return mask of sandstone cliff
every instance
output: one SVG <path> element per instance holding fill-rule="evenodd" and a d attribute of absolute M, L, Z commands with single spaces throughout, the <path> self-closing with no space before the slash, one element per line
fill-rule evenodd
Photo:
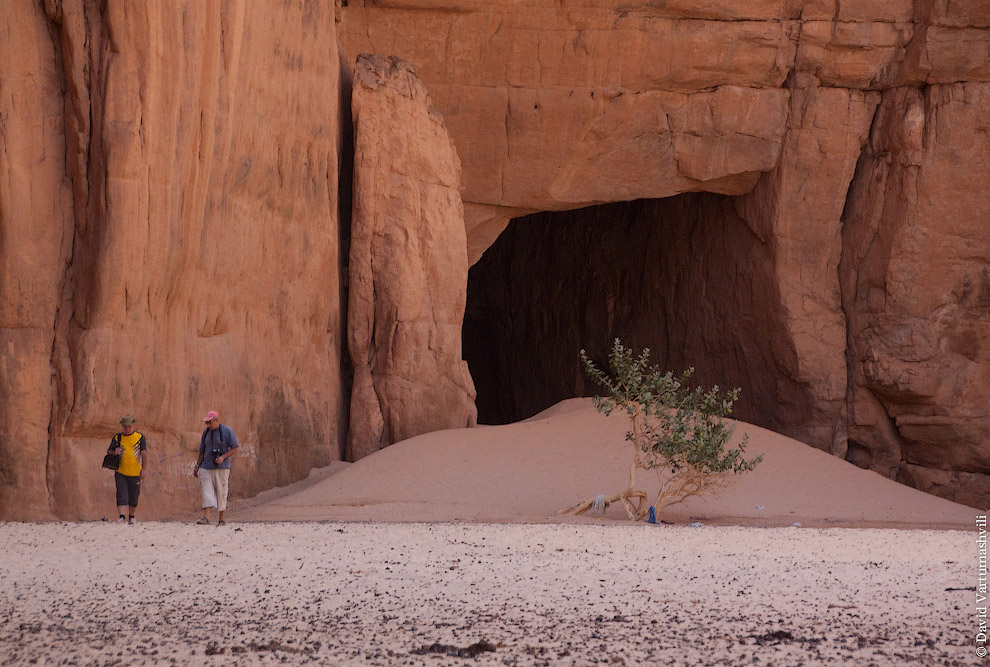
<path fill-rule="evenodd" d="M 519 219 L 514 226 L 562 225 L 553 239 L 534 229 L 513 231 L 494 259 L 474 268 L 464 345 L 479 389 L 481 419 L 492 408 L 506 419 L 526 416 L 559 398 L 589 391 L 575 366 L 578 347 L 606 347 L 609 334 L 651 345 L 664 359 L 697 365 L 708 383 L 736 377 L 752 398 L 749 417 L 863 465 L 934 492 L 981 506 L 990 501 L 990 363 L 982 342 L 990 333 L 984 294 L 990 251 L 986 222 L 988 173 L 986 97 L 990 88 L 990 5 L 976 0 L 669 2 L 477 2 L 469 0 L 353 0 L 343 10 L 342 43 L 346 52 L 374 51 L 399 54 L 414 64 L 444 115 L 463 164 L 463 193 L 471 261 L 475 263 L 514 217 L 612 202 L 664 198 L 701 191 L 722 195 L 648 207 Z M 569 223 L 603 227 L 598 246 Z M 733 266 L 735 284 L 716 278 L 726 267 L 698 267 L 714 261 Z M 651 258 L 631 259 L 655 237 L 664 240 Z M 715 336 L 710 329 L 742 325 L 748 332 Z M 633 284 L 608 282 L 644 268 Z M 581 274 L 559 275 L 559 268 L 573 265 Z M 623 311 L 640 311 L 631 321 L 618 316 Z M 541 279 L 558 287 L 544 295 Z"/>
<path fill-rule="evenodd" d="M 142 3 L 115 0 L 9 2 L 0 16 L 0 518 L 100 517 L 111 494 L 111 475 L 95 468 L 121 413 L 135 413 L 152 446 L 147 512 L 163 515 L 198 503 L 191 467 L 204 410 L 217 408 L 245 444 L 233 490 L 241 495 L 286 482 L 347 453 L 355 457 L 420 430 L 473 423 L 473 374 L 481 413 L 517 419 L 571 394 L 591 393 L 576 365 L 577 348 L 602 346 L 614 335 L 653 348 L 666 364 L 698 366 L 700 380 L 743 385 L 744 416 L 920 488 L 982 507 L 990 495 L 990 236 L 986 222 L 990 176 L 990 5 L 980 0 L 781 0 L 626 2 L 603 0 L 348 0 L 347 6 L 294 0 Z M 368 59 L 355 84 L 356 150 L 348 142 L 348 67 L 361 52 L 395 56 L 411 64 L 431 94 L 394 58 Z M 457 330 L 469 281 L 463 346 L 471 373 L 462 364 Z M 356 158 L 352 231 L 349 159 Z"/>
<path fill-rule="evenodd" d="M 134 413 L 151 446 L 146 517 L 196 506 L 196 482 L 190 475 L 205 410 L 217 409 L 244 445 L 233 490 L 241 495 L 298 479 L 312 467 L 341 457 L 341 340 L 337 195 L 339 66 L 333 8 L 320 3 L 146 3 L 66 1 L 6 4 L 0 20 L 0 136 L 0 351 L 0 514 L 5 518 L 98 518 L 112 498 L 112 475 L 97 466 L 122 413 Z"/>
<path fill-rule="evenodd" d="M 441 117 L 432 109 L 428 92 L 411 67 L 399 59 L 362 54 L 355 67 L 352 112 L 354 124 L 354 202 L 351 229 L 349 275 L 348 341 L 354 372 L 347 454 L 352 461 L 400 440 L 439 429 L 474 426 L 476 419 L 474 387 L 461 353 L 461 327 L 465 304 L 468 263 L 463 211 L 459 192 L 460 164 Z"/>

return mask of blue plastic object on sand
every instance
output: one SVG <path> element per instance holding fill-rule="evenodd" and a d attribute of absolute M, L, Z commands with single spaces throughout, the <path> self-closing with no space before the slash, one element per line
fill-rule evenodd
<path fill-rule="evenodd" d="M 651 505 L 649 508 L 649 515 L 648 522 L 652 524 L 657 524 L 656 514 L 655 507 Z"/>

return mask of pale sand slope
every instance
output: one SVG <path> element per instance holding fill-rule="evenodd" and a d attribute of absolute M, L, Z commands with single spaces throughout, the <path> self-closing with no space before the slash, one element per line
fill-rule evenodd
<path fill-rule="evenodd" d="M 632 446 L 623 439 L 629 423 L 623 414 L 606 418 L 596 412 L 589 399 L 571 399 L 521 423 L 431 433 L 404 441 L 352 464 L 339 464 L 333 475 L 325 471 L 307 483 L 265 493 L 256 500 L 235 502 L 229 515 L 236 520 L 507 521 L 513 522 L 594 521 L 559 517 L 556 511 L 598 494 L 611 495 L 626 488 Z M 977 510 L 914 490 L 801 443 L 759 427 L 740 423 L 733 438 L 733 444 L 749 433 L 748 456 L 762 453 L 765 459 L 753 472 L 732 476 L 716 497 L 693 498 L 673 507 L 661 518 L 675 522 L 729 523 L 742 525 L 867 526 L 970 528 Z M 639 471 L 640 486 L 652 495 L 658 487 L 655 474 Z M 624 509 L 617 502 L 605 513 L 608 518 L 625 519 Z"/>
<path fill-rule="evenodd" d="M 426 665 L 947 665 L 977 664 L 977 531 L 655 526 L 608 522 L 597 525 L 525 524 L 250 523 L 219 528 L 178 523 L 146 523 L 133 526 L 95 523 L 0 524 L 0 664 L 123 664 L 237 665 L 241 664 Z M 463 649 L 484 640 L 494 649 L 472 661 L 428 652 L 435 643 Z"/>

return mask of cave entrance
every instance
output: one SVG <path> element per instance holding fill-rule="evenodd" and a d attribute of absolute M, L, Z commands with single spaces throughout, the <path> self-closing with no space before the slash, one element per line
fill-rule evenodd
<path fill-rule="evenodd" d="M 601 365 L 615 337 L 637 350 L 650 346 L 654 363 L 677 372 L 693 365 L 698 383 L 742 387 L 736 417 L 778 429 L 775 406 L 789 383 L 772 361 L 785 336 L 770 250 L 736 213 L 733 198 L 706 193 L 691 193 L 665 199 L 616 203 L 563 212 L 543 212 L 514 220 L 469 272 L 462 347 L 478 392 L 479 423 L 500 424 L 524 419 L 566 398 L 595 395 L 597 389 L 585 376 L 579 364 L 579 350 L 583 348 Z"/>

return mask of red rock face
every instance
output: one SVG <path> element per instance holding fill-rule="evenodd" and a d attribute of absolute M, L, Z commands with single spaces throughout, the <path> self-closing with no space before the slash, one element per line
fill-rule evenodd
<path fill-rule="evenodd" d="M 38 3 L 13 3 L 4 9 L 0 27 L 0 204 L 0 517 L 37 518 L 50 516 L 46 459 L 48 455 L 49 429 L 57 388 L 52 375 L 52 358 L 57 312 L 66 292 L 66 273 L 71 257 L 74 222 L 73 193 L 67 150 L 62 73 L 56 66 L 60 47 L 49 39 L 47 18 Z"/>
<path fill-rule="evenodd" d="M 112 477 L 98 465 L 121 414 L 134 414 L 151 450 L 141 512 L 150 518 L 198 506 L 192 470 L 204 411 L 217 408 L 243 444 L 232 490 L 241 495 L 293 480 L 341 455 L 340 307 L 337 196 L 339 67 L 332 6 L 255 6 L 251 3 L 94 3 L 81 1 L 54 3 L 14 3 L 0 18 L 4 149 L 0 155 L 0 224 L 4 241 L 0 248 L 0 396 L 0 514 L 5 518 L 90 518 L 113 512 Z"/>
<path fill-rule="evenodd" d="M 354 460 L 400 440 L 434 430 L 472 426 L 476 423 L 475 390 L 460 350 L 468 264 L 463 211 L 459 192 L 460 164 L 441 117 L 432 109 L 429 95 L 411 67 L 399 59 L 365 55 L 356 60 L 352 106 L 354 123 L 354 204 L 351 231 L 349 277 L 348 344 L 354 370 L 347 455 Z"/>
<path fill-rule="evenodd" d="M 978 113 L 990 87 L 990 10 L 984 2 L 853 1 L 597 3 L 552 6 L 522 1 L 498 3 L 352 0 L 343 11 L 342 42 L 347 53 L 374 51 L 399 54 L 415 65 L 445 117 L 464 167 L 463 186 L 470 258 L 475 263 L 512 218 L 530 213 L 702 191 L 733 197 L 709 212 L 718 219 L 744 222 L 759 241 L 761 262 L 738 279 L 766 286 L 763 311 L 750 316 L 773 322 L 762 351 L 732 350 L 712 367 L 712 379 L 735 378 L 746 388 L 740 368 L 761 369 L 768 375 L 748 382 L 762 423 L 906 482 L 980 507 L 990 502 L 987 415 L 990 369 L 981 341 L 986 337 L 983 303 L 990 244 L 984 231 L 987 183 L 986 119 Z M 604 315 L 583 321 L 576 309 L 569 325 L 538 316 L 522 331 L 512 319 L 496 337 L 513 342 L 501 358 L 479 362 L 544 386 L 526 399 L 527 388 L 500 386 L 526 410 L 575 391 L 573 346 L 595 346 L 603 329 L 630 341 L 655 342 L 632 321 L 623 328 Z M 514 275 L 537 277 L 544 259 L 521 250 L 521 232 L 513 232 L 515 251 L 499 250 Z M 551 347 L 559 342 L 566 350 L 551 369 L 549 359 L 519 360 L 518 345 Z M 628 228 L 628 218 L 599 212 L 577 214 L 610 230 Z M 667 301 L 657 311 L 684 320 L 663 327 L 683 327 L 692 304 Z M 491 398 L 487 369 L 478 375 L 481 415 L 505 397 Z M 704 358 L 684 362 L 709 367 L 709 347 L 683 347 Z M 642 236 L 612 238 L 608 245 L 638 247 Z M 661 342 L 664 357 L 677 360 L 682 348 Z M 518 289 L 506 277 L 499 288 L 511 295 Z M 549 224 L 556 218 L 533 217 L 526 225 Z M 773 361 L 739 361 L 752 352 Z M 616 250 L 606 261 L 628 261 Z M 713 275 L 696 284 L 719 284 Z M 684 340 L 705 338 L 697 329 Z"/>
<path fill-rule="evenodd" d="M 990 203 L 990 121 L 986 113 L 990 90 L 987 84 L 954 84 L 885 91 L 847 203 L 842 279 L 844 302 L 849 324 L 849 358 L 852 369 L 850 447 L 859 448 L 863 463 L 925 489 L 983 506 L 990 491 L 990 416 L 990 256 L 990 227 L 986 224 Z"/>
<path fill-rule="evenodd" d="M 599 261 L 614 264 L 586 289 L 612 299 L 554 324 L 548 312 L 520 331 L 511 319 L 500 334 L 515 345 L 548 346 L 554 326 L 571 342 L 590 347 L 607 333 L 650 344 L 672 365 L 697 365 L 706 380 L 742 385 L 762 423 L 908 483 L 981 507 L 990 503 L 988 301 L 987 103 L 990 99 L 990 7 L 981 0 L 671 0 L 665 3 L 438 0 L 350 0 L 344 8 L 318 3 L 64 1 L 5 5 L 0 29 L 0 518 L 96 517 L 113 510 L 111 477 L 96 467 L 121 414 L 134 413 L 153 447 L 145 516 L 161 516 L 199 504 L 191 469 L 204 410 L 217 408 L 245 445 L 232 488 L 239 496 L 297 479 L 312 467 L 343 456 L 348 427 L 343 402 L 352 402 L 350 452 L 354 458 L 413 432 L 472 423 L 471 384 L 456 345 L 467 271 L 515 217 L 615 203 L 620 207 L 577 216 L 604 233 Z M 343 261 L 350 223 L 339 224 L 340 100 L 339 32 L 347 63 L 362 52 L 399 56 L 418 72 L 444 122 L 383 91 L 372 133 L 358 150 L 354 206 L 372 213 L 370 226 L 355 225 L 354 284 L 350 330 L 355 392 L 343 356 Z M 523 402 L 526 383 L 583 390 L 569 367 L 533 365 L 508 352 L 499 357 Z M 389 162 L 426 178 L 381 200 L 375 188 L 396 184 L 380 168 Z M 635 309 L 618 278 L 638 267 L 647 318 L 617 317 Z M 514 293 L 513 275 L 543 276 L 544 256 L 508 265 L 502 297 Z M 644 243 L 664 259 L 629 256 Z M 622 202 L 665 199 L 630 212 Z M 716 335 L 736 318 L 744 331 Z M 674 219 L 658 233 L 646 220 Z M 554 226 L 552 219 L 535 217 L 526 224 Z M 704 307 L 697 293 L 721 295 Z"/>

